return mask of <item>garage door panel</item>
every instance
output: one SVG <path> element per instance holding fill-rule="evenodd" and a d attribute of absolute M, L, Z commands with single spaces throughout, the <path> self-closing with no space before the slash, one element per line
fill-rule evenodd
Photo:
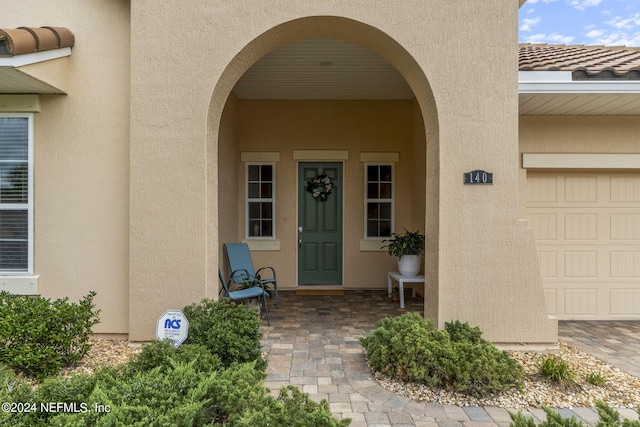
<path fill-rule="evenodd" d="M 640 202 L 640 177 L 619 174 L 612 176 L 610 181 L 611 191 L 611 202 Z"/>
<path fill-rule="evenodd" d="M 640 240 L 640 213 L 620 213 L 618 214 L 612 214 L 610 221 L 610 238 L 613 240 Z"/>
<path fill-rule="evenodd" d="M 527 205 L 526 212 L 536 239 L 540 270 L 545 290 L 548 312 L 562 319 L 640 319 L 640 173 L 589 173 L 547 172 L 543 173 L 529 173 L 527 179 Z"/>
<path fill-rule="evenodd" d="M 612 251 L 610 255 L 611 259 L 610 263 L 611 269 L 611 277 L 631 277 L 640 278 L 640 251 Z"/>
<path fill-rule="evenodd" d="M 571 316 L 582 315 L 597 315 L 597 290 L 592 288 L 590 289 L 569 289 L 565 290 L 565 302 L 564 313 Z"/>

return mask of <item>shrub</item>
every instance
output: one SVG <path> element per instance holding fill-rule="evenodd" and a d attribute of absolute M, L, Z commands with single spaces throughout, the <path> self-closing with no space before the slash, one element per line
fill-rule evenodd
<path fill-rule="evenodd" d="M 541 375 L 549 380 L 564 386 L 569 386 L 575 384 L 577 381 L 577 376 L 573 369 L 571 369 L 568 363 L 560 358 L 550 355 L 541 359 L 539 363 L 540 373 Z"/>
<path fill-rule="evenodd" d="M 445 330 L 436 330 L 431 321 L 425 320 L 419 313 L 407 313 L 397 317 L 381 319 L 377 324 L 377 328 L 368 336 L 360 339 L 366 351 L 368 362 L 372 368 L 386 375 L 424 384 L 434 387 L 443 387 L 473 395 L 480 396 L 497 393 L 516 387 L 522 388 L 524 375 L 522 366 L 505 352 L 499 350 L 481 337 L 480 329 L 470 327 L 468 323 L 454 322 L 445 324 Z"/>
<path fill-rule="evenodd" d="M 183 362 L 193 362 L 195 370 L 209 372 L 217 370 L 222 366 L 219 356 L 210 353 L 207 348 L 199 344 L 182 344 L 177 349 L 169 339 L 163 341 L 154 341 L 144 346 L 141 352 L 138 354 L 126 365 L 125 370 L 130 374 L 148 371 L 158 367 L 166 369 L 171 366 L 172 361 Z"/>
<path fill-rule="evenodd" d="M 351 424 L 351 419 L 346 418 L 338 421 L 332 417 L 327 399 L 323 399 L 319 404 L 309 398 L 308 394 L 302 392 L 294 386 L 289 385 L 281 389 L 277 399 L 268 399 L 267 403 L 263 408 L 242 414 L 231 423 L 235 426 L 244 426 L 248 427 L 272 425 L 277 426 L 305 427 L 309 426 L 332 427 L 345 427 Z"/>
<path fill-rule="evenodd" d="M 543 405 L 542 408 L 546 415 L 546 420 L 540 424 L 536 424 L 533 418 L 524 416 L 521 411 L 516 414 L 510 413 L 512 420 L 510 427 L 585 427 L 584 424 L 579 421 L 574 417 L 568 418 L 564 418 L 558 413 Z"/>
<path fill-rule="evenodd" d="M 256 368 L 262 370 L 266 369 L 266 362 L 262 357 L 260 340 L 262 336 L 259 330 L 260 320 L 256 310 L 248 310 L 244 305 L 236 304 L 226 297 L 216 302 L 207 298 L 199 303 L 184 307 L 183 311 L 189 322 L 189 335 L 185 344 L 198 344 L 207 348 L 209 352 L 218 356 L 223 366 L 228 367 L 235 363 L 241 363 L 256 362 Z"/>
<path fill-rule="evenodd" d="M 583 423 L 579 422 L 575 417 L 567 418 L 561 416 L 561 415 L 545 406 L 541 406 L 548 418 L 543 422 L 537 425 L 532 417 L 525 417 L 520 410 L 517 414 L 510 412 L 510 415 L 513 420 L 509 427 L 586 427 Z M 640 420 L 624 420 L 621 423 L 619 413 L 602 401 L 596 401 L 595 403 L 600 419 L 594 427 L 640 427 Z M 637 409 L 640 413 L 640 408 Z"/>
<path fill-rule="evenodd" d="M 0 424 L 11 426 L 37 426 L 60 425 L 72 427 L 111 426 L 187 426 L 192 427 L 224 424 L 241 426 L 274 425 L 343 427 L 349 425 L 350 421 L 332 419 L 327 400 L 316 403 L 293 386 L 284 387 L 278 398 L 274 398 L 263 383 L 265 378 L 264 367 L 256 370 L 256 365 L 266 363 L 260 357 L 245 363 L 230 363 L 225 369 L 219 356 L 211 352 L 212 348 L 217 351 L 221 347 L 198 344 L 184 344 L 175 349 L 170 341 L 157 341 L 145 346 L 141 353 L 124 366 L 100 368 L 92 374 L 73 375 L 69 378 L 48 378 L 34 390 L 18 378 L 12 370 L 0 368 L 0 395 L 4 402 L 52 402 L 69 405 L 65 412 L 44 411 L 39 408 L 34 412 L 0 413 Z M 217 303 L 207 302 L 194 308 L 195 314 L 188 318 L 196 320 L 195 337 L 201 336 L 200 327 L 208 327 L 212 320 L 203 321 L 204 311 L 209 310 L 217 321 L 216 330 L 251 333 L 244 326 L 238 327 L 236 323 L 240 321 L 252 325 L 257 332 L 259 322 L 252 322 L 258 317 L 241 306 L 236 306 L 227 301 Z M 240 352 L 239 343 L 252 350 L 247 341 L 227 339 L 229 347 L 225 348 L 225 357 Z M 213 340 L 215 335 L 203 334 L 207 340 Z M 103 412 L 96 412 L 95 404 L 101 405 Z M 251 337 L 260 336 L 255 331 Z"/>
<path fill-rule="evenodd" d="M 31 376 L 41 379 L 59 373 L 63 366 L 68 366 L 80 360 L 90 348 L 89 339 L 92 327 L 99 322 L 98 313 L 93 302 L 95 292 L 91 292 L 78 303 L 69 303 L 67 298 L 51 301 L 40 296 L 13 295 L 6 292 L 0 292 L 0 362 Z"/>

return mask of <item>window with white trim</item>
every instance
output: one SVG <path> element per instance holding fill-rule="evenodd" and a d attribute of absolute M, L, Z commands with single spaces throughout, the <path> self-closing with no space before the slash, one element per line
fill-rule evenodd
<path fill-rule="evenodd" d="M 32 114 L 0 114 L 0 274 L 33 273 L 33 206 L 32 161 Z"/>
<path fill-rule="evenodd" d="M 275 238 L 275 163 L 247 163 L 246 170 L 246 238 L 266 238 L 271 239 Z"/>
<path fill-rule="evenodd" d="M 389 237 L 393 231 L 394 199 L 393 164 L 375 164 L 367 163 L 365 167 L 365 238 L 378 238 Z"/>

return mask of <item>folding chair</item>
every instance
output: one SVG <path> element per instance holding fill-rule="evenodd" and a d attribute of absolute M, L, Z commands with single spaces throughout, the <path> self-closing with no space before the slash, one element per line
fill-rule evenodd
<path fill-rule="evenodd" d="M 231 272 L 231 277 L 235 283 L 240 283 L 248 281 L 259 281 L 265 288 L 269 285 L 273 285 L 276 299 L 276 305 L 279 301 L 278 298 L 276 274 L 274 267 L 263 267 L 256 271 L 254 268 L 249 248 L 246 243 L 225 243 L 224 245 Z M 270 269 L 271 277 L 266 278 L 262 276 L 262 272 Z"/>
<path fill-rule="evenodd" d="M 254 287 L 231 291 L 230 288 L 231 278 L 227 281 L 225 281 L 221 272 L 219 269 L 219 278 L 226 297 L 228 297 L 234 302 L 256 298 L 258 299 L 259 304 L 260 316 L 262 316 L 262 306 L 264 306 L 266 319 L 270 327 L 270 322 L 266 300 L 267 293 L 262 285 Z"/>

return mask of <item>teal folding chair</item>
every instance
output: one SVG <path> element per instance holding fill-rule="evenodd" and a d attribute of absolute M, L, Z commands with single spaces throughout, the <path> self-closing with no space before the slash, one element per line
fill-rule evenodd
<path fill-rule="evenodd" d="M 249 300 L 257 298 L 259 303 L 259 314 L 262 318 L 262 308 L 264 305 L 265 314 L 268 324 L 270 327 L 270 322 L 266 300 L 267 293 L 262 285 L 244 289 L 230 291 L 230 285 L 233 279 L 231 278 L 225 282 L 221 271 L 219 269 L 219 278 L 222 286 L 221 293 L 224 291 L 224 295 L 235 302 L 245 300 Z"/>
<path fill-rule="evenodd" d="M 270 285 L 273 285 L 275 295 L 276 305 L 279 303 L 278 297 L 276 273 L 274 267 L 263 267 L 256 271 L 254 267 L 249 248 L 246 243 L 225 243 L 224 245 L 231 272 L 231 278 L 234 283 L 242 283 L 248 281 L 255 281 L 260 282 L 265 289 Z M 264 271 L 270 271 L 270 277 L 263 277 Z"/>

